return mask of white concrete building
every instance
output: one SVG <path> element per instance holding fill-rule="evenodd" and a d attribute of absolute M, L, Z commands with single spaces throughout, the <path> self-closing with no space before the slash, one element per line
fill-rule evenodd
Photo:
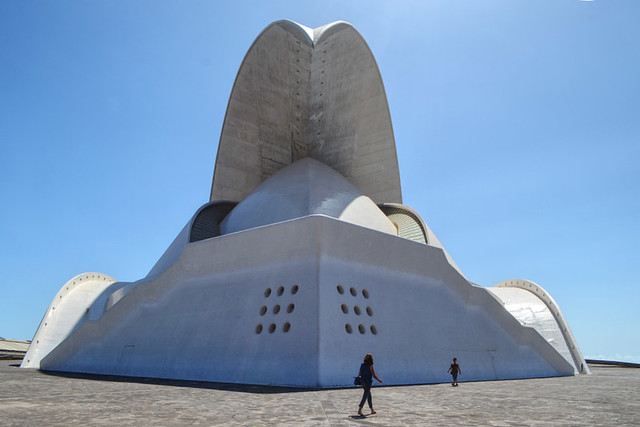
<path fill-rule="evenodd" d="M 314 30 L 286 20 L 267 26 L 252 45 L 239 70 L 228 105 L 217 156 L 210 201 L 196 213 L 146 277 L 133 283 L 119 282 L 101 273 L 85 273 L 67 282 L 56 295 L 36 333 L 22 366 L 47 370 L 223 382 L 314 387 L 350 386 L 364 354 L 371 351 L 387 384 L 448 382 L 447 368 L 453 356 L 461 361 L 464 381 L 572 375 L 587 371 L 586 364 L 557 305 L 543 289 L 528 281 L 510 280 L 488 289 L 469 282 L 416 211 L 403 205 L 394 137 L 385 92 L 377 65 L 365 41 L 351 25 L 340 21 Z"/>

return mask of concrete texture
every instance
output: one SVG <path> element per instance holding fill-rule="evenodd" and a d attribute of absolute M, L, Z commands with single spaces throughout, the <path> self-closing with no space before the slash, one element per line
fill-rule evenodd
<path fill-rule="evenodd" d="M 456 356 L 467 368 L 465 380 L 488 380 L 573 375 L 576 368 L 533 328 L 523 326 L 484 288 L 470 285 L 447 261 L 441 249 L 323 216 L 308 216 L 187 244 L 178 260 L 157 277 L 140 280 L 121 299 L 119 294 L 89 308 L 86 320 L 41 360 L 36 359 L 39 338 L 37 334 L 22 366 L 54 371 L 303 387 L 348 387 L 355 368 L 352 360 L 360 361 L 366 352 L 372 352 L 389 377 L 386 384 L 395 385 L 446 382 L 446 372 L 437 365 Z M 100 308 L 101 316 L 91 315 Z"/>
<path fill-rule="evenodd" d="M 308 156 L 323 162 L 343 175 L 375 202 L 402 202 L 399 171 L 391 119 L 383 84 L 375 59 L 363 38 L 351 25 L 344 22 L 336 22 L 314 30 L 291 21 L 278 21 L 266 27 L 254 42 L 242 62 L 231 93 L 219 143 L 210 200 L 241 201 L 264 180 L 285 166 Z"/>
<path fill-rule="evenodd" d="M 35 370 L 19 369 L 14 361 L 0 361 L 0 424 L 7 426 L 58 425 L 243 425 L 340 426 L 373 425 L 387 426 L 408 425 L 601 425 L 640 426 L 640 403 L 637 394 L 640 389 L 640 369 L 591 366 L 593 374 L 559 378 L 461 383 L 459 387 L 444 384 L 392 387 L 373 386 L 373 402 L 378 414 L 362 418 L 355 415 L 362 389 L 308 390 L 141 379 L 46 373 Z M 378 370 L 379 376 L 385 381 L 385 372 Z"/>

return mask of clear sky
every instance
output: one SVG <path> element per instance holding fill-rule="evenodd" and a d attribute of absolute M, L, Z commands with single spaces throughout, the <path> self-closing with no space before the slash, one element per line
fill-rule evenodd
<path fill-rule="evenodd" d="M 640 257 L 640 0 L 573 0 L 275 1 L 235 2 L 160 0 L 12 1 L 0 2 L 0 337 L 30 340 L 52 299 L 65 282 L 83 272 L 102 272 L 124 282 L 143 278 L 197 209 L 208 200 L 218 141 L 230 91 L 244 55 L 261 30 L 274 20 L 290 19 L 314 28 L 340 19 L 352 23 L 368 42 L 381 70 L 392 115 L 405 204 L 419 212 L 469 279 L 486 287 L 515 277 L 532 280 L 547 290 L 558 303 L 586 357 L 640 362 L 640 280 L 637 273 Z"/>

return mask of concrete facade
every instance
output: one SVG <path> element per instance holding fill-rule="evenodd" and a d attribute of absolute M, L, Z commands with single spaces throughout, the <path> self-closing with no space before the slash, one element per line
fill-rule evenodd
<path fill-rule="evenodd" d="M 60 289 L 46 315 L 21 366 L 55 371 L 303 387 L 349 387 L 365 352 L 385 361 L 385 385 L 447 382 L 446 364 L 455 356 L 464 364 L 465 380 L 489 380 L 572 375 L 589 371 L 557 305 L 542 288 L 528 281 L 508 281 L 490 289 L 469 282 L 418 213 L 402 204 L 395 145 L 385 94 L 375 61 L 362 37 L 347 23 L 339 22 L 314 30 L 283 20 L 266 28 L 251 47 L 239 71 L 229 103 L 218 152 L 210 201 L 195 213 L 145 279 L 126 284 L 94 272 L 78 276 Z"/>
<path fill-rule="evenodd" d="M 305 157 L 311 157 L 326 164 L 348 179 L 376 203 L 389 202 L 402 203 L 399 172 L 391 120 L 383 84 L 375 59 L 361 35 L 349 23 L 337 22 L 314 30 L 288 21 L 279 21 L 266 28 L 251 46 L 239 70 L 230 98 L 219 144 L 210 200 L 241 201 L 265 179 L 285 166 Z"/>

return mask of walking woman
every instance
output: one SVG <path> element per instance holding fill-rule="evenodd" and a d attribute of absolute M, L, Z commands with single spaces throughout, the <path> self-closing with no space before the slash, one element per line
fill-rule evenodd
<path fill-rule="evenodd" d="M 373 379 L 374 377 L 378 382 L 382 383 L 382 380 L 376 376 L 373 365 L 374 363 L 372 354 L 367 353 L 364 358 L 364 362 L 360 365 L 359 375 L 362 379 L 362 384 L 364 391 L 360 404 L 359 403 L 358 415 L 363 417 L 362 410 L 366 400 L 373 415 L 377 412 L 373 409 L 372 402 L 371 390 Z"/>

